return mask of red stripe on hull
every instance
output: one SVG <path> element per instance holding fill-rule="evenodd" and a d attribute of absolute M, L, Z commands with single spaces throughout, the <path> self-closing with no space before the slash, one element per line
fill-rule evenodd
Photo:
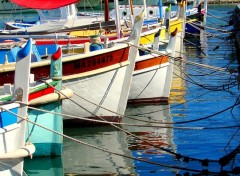
<path fill-rule="evenodd" d="M 29 101 L 33 99 L 39 98 L 39 97 L 52 93 L 54 93 L 54 88 L 52 87 L 48 87 L 50 88 L 47 88 L 43 90 L 37 92 L 31 93 L 29 95 Z"/>
<path fill-rule="evenodd" d="M 147 68 L 158 65 L 169 62 L 169 60 L 168 56 L 158 56 L 160 57 L 156 57 L 148 59 L 142 61 L 138 61 L 136 62 L 134 71 L 135 71 Z"/>
<path fill-rule="evenodd" d="M 123 62 L 128 60 L 129 47 L 122 49 L 108 53 L 95 56 L 86 58 L 63 63 L 63 74 L 64 76 L 82 73 L 95 70 L 106 67 Z"/>
<path fill-rule="evenodd" d="M 128 105 L 147 105 L 162 104 L 168 104 L 169 98 L 167 97 L 155 97 L 151 98 L 146 98 L 132 99 L 128 100 Z"/>
<path fill-rule="evenodd" d="M 106 53 L 105 53 L 98 55 L 85 58 L 72 61 L 64 62 L 63 63 L 63 76 L 67 76 L 96 70 L 102 68 L 103 68 L 129 60 L 128 59 L 129 47 L 128 47 L 117 50 Z M 44 78 L 48 78 L 50 74 L 50 65 L 46 65 L 44 66 L 43 66 L 31 68 L 31 73 L 35 75 L 35 80 L 39 80 Z M 0 80 L 0 86 L 1 86 L 6 83 L 10 83 L 13 84 L 14 80 L 14 71 L 11 71 L 7 72 L 1 72 L 0 75 L 1 79 Z"/>

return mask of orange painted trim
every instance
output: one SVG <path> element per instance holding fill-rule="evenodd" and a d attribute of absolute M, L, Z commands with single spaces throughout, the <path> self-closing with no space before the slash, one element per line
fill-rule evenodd
<path fill-rule="evenodd" d="M 154 57 L 146 60 L 140 61 L 138 61 L 135 63 L 135 67 L 134 71 L 135 71 L 147 68 L 158 65 L 163 64 L 169 62 L 169 57 L 167 56 L 156 56 L 158 57 Z"/>

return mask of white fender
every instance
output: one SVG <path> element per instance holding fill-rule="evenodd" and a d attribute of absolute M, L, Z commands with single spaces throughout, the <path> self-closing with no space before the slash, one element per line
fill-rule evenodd
<path fill-rule="evenodd" d="M 28 143 L 30 144 L 27 144 L 23 147 L 14 151 L 8 153 L 4 153 L 0 154 L 0 159 L 14 159 L 23 158 L 29 156 L 31 156 L 35 151 L 35 147 L 32 143 Z"/>
<path fill-rule="evenodd" d="M 57 92 L 45 95 L 35 99 L 29 101 L 29 105 L 36 105 L 47 104 L 53 102 L 54 102 L 68 98 L 71 98 L 73 95 L 73 91 L 71 89 L 65 88 L 67 89 L 64 89 L 60 91 L 62 93 Z"/>

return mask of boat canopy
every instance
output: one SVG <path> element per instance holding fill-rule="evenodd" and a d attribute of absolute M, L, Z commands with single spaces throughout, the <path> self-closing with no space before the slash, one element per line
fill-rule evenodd
<path fill-rule="evenodd" d="M 27 8 L 38 9 L 47 10 L 59 8 L 65 6 L 76 3 L 77 2 L 81 0 L 28 0 L 30 1 L 22 0 L 12 0 L 10 1 L 20 6 Z"/>
<path fill-rule="evenodd" d="M 45 21 L 47 22 L 50 21 L 63 20 L 76 19 L 77 13 L 77 12 L 76 8 L 74 4 L 73 4 L 59 8 L 50 10 L 37 10 L 39 17 L 42 23 Z"/>

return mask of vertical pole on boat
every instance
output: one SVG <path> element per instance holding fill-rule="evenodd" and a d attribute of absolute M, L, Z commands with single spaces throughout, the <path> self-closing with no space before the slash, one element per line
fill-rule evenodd
<path fill-rule="evenodd" d="M 183 46 L 183 40 L 185 36 L 185 32 L 186 16 L 186 1 L 184 0 L 179 4 L 180 9 L 179 12 L 179 19 L 182 20 L 182 24 L 181 28 L 182 28 L 180 35 L 180 49 L 179 53 L 180 51 L 180 55 L 182 58 Z"/>
<path fill-rule="evenodd" d="M 132 0 L 129 0 L 130 12 L 130 17 L 132 26 L 134 23 L 134 13 Z"/>
<path fill-rule="evenodd" d="M 204 0 L 204 15 L 203 24 L 205 25 L 206 24 L 207 12 L 208 11 L 207 8 L 207 0 Z"/>
<path fill-rule="evenodd" d="M 114 0 L 114 4 L 116 11 L 116 19 L 115 17 L 116 21 L 116 25 L 117 33 L 117 38 L 121 38 L 121 25 L 120 20 L 119 16 L 120 18 L 119 13 L 119 5 L 118 0 Z"/>
<path fill-rule="evenodd" d="M 60 92 L 57 92 L 62 90 L 62 50 L 60 46 L 57 51 L 52 55 L 51 59 L 50 76 L 52 80 L 57 82 L 57 83 L 54 87 L 59 91 L 55 91 L 53 92 L 58 93 Z M 46 105 L 42 107 L 45 109 L 49 109 L 49 107 L 51 107 L 51 111 L 55 114 L 50 116 L 49 117 L 53 116 L 51 121 L 54 125 L 53 130 L 54 130 L 60 133 L 63 133 L 63 116 L 59 114 L 63 113 L 62 112 L 62 100 L 58 100 L 58 101 L 53 102 L 49 105 Z M 51 151 L 51 155 L 60 155 L 62 154 L 62 150 L 63 138 L 62 136 L 55 134 L 51 134 L 54 135 L 54 139 L 55 147 L 52 147 Z"/>
<path fill-rule="evenodd" d="M 61 59 L 62 51 L 60 47 L 59 47 L 57 51 L 53 54 L 51 58 L 51 62 L 50 77 L 54 80 L 58 81 L 59 82 L 56 87 L 59 90 L 63 89 L 62 88 L 62 63 Z"/>
<path fill-rule="evenodd" d="M 20 104 L 20 107 L 18 111 L 19 119 L 18 117 L 18 122 L 20 125 L 20 136 L 19 134 L 20 139 L 19 146 L 20 148 L 25 146 L 25 140 L 26 124 L 27 126 L 26 120 L 21 119 L 23 118 L 28 119 L 28 108 L 27 103 L 28 105 L 29 89 L 30 71 L 31 65 L 31 61 L 32 43 L 32 39 L 29 39 L 25 46 L 17 53 L 17 57 L 15 73 L 14 82 L 14 92 L 12 97 L 13 99 L 21 102 L 25 104 Z M 23 167 L 23 162 L 21 162 L 19 166 L 19 168 L 20 166 L 22 171 Z"/>
<path fill-rule="evenodd" d="M 129 42 L 134 46 L 131 46 L 129 51 L 128 58 L 128 59 L 130 63 L 127 68 L 126 70 L 126 74 L 124 78 L 124 81 L 122 87 L 122 91 L 120 99 L 120 111 L 125 112 L 126 108 L 128 96 L 130 91 L 131 81 L 132 83 L 132 77 L 135 65 L 135 62 L 138 55 L 138 50 L 140 38 L 140 36 L 142 29 L 145 11 L 147 9 L 144 9 L 144 10 L 141 14 L 136 16 L 134 22 L 130 35 L 128 39 L 128 43 Z"/>
<path fill-rule="evenodd" d="M 178 37 L 177 35 L 178 31 L 177 27 L 170 35 L 169 43 L 168 44 L 166 48 L 166 52 L 169 53 L 171 53 L 169 59 L 169 64 L 167 68 L 167 73 L 166 75 L 164 88 L 163 95 L 165 95 L 165 97 L 169 97 L 171 88 L 172 81 L 173 77 L 174 67 L 174 59 L 172 58 L 176 57 L 175 53 L 176 49 L 176 45 Z"/>
<path fill-rule="evenodd" d="M 109 21 L 109 5 L 108 0 L 105 0 L 104 5 L 104 12 L 105 22 Z"/>
<path fill-rule="evenodd" d="M 163 17 L 162 10 L 162 0 L 158 0 L 159 8 L 159 16 L 161 22 Z"/>
<path fill-rule="evenodd" d="M 147 7 L 146 2 L 146 0 L 143 0 L 143 5 L 144 17 L 147 18 L 148 18 L 148 13 L 146 11 Z"/>
<path fill-rule="evenodd" d="M 165 39 L 169 39 L 169 29 L 171 14 L 171 4 L 169 4 L 169 5 L 166 9 L 165 11 L 164 24 L 166 26 Z"/>
<path fill-rule="evenodd" d="M 18 99 L 17 100 L 27 104 L 28 102 L 29 89 L 30 71 L 31 59 L 32 43 L 32 39 L 29 39 L 24 48 L 23 48 L 18 52 L 17 57 L 16 67 L 14 80 L 14 99 Z M 27 115 L 27 111 L 28 107 L 25 105 L 20 105 L 19 113 L 18 114 L 23 117 L 26 117 Z M 22 141 L 22 146 L 24 146 L 25 142 L 25 130 L 20 129 L 22 134 L 20 134 L 24 137 L 24 141 Z M 23 122 L 23 125 L 21 125 L 21 129 L 22 127 L 24 128 L 25 121 L 21 121 Z M 20 121 L 22 120 L 21 118 Z"/>
<path fill-rule="evenodd" d="M 185 34 L 186 24 L 186 18 L 187 4 L 187 0 L 183 1 L 183 36 L 181 37 L 185 38 Z"/>

